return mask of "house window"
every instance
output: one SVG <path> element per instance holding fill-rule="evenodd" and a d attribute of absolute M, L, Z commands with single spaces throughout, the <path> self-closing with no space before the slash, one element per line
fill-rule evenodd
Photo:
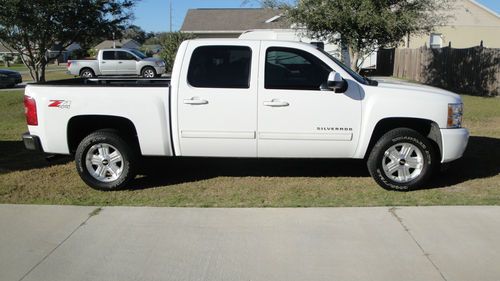
<path fill-rule="evenodd" d="M 433 48 L 441 48 L 442 46 L 443 41 L 442 38 L 442 34 L 438 33 L 431 33 L 430 38 L 430 47 Z"/>

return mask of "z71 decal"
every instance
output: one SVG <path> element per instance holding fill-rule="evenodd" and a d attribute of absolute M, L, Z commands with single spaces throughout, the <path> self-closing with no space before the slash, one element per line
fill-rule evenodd
<path fill-rule="evenodd" d="M 71 101 L 61 100 L 50 100 L 49 103 L 48 107 L 55 107 L 63 109 L 69 109 L 71 104 Z"/>

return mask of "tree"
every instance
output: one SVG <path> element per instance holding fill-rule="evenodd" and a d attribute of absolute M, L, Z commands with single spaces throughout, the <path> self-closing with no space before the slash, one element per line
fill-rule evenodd
<path fill-rule="evenodd" d="M 168 33 L 165 33 L 161 38 L 160 44 L 163 50 L 160 52 L 160 56 L 165 60 L 167 72 L 172 72 L 173 65 L 177 51 L 181 43 L 186 40 L 195 38 L 194 34 L 189 33 L 177 32 L 172 32 Z"/>
<path fill-rule="evenodd" d="M 56 45 L 59 51 L 56 57 L 60 55 L 64 49 L 73 43 L 77 42 L 83 45 L 100 37 L 110 38 L 112 33 L 122 31 L 133 16 L 131 9 L 138 0 L 95 0 L 91 1 L 69 0 L 63 1 L 53 0 L 35 1 L 13 0 L 0 0 L 0 42 L 4 42 L 6 47 L 8 46 L 18 53 L 29 70 L 32 78 L 36 81 L 45 81 L 45 68 L 49 61 L 48 51 Z"/>
<path fill-rule="evenodd" d="M 312 37 L 334 43 L 340 43 L 349 48 L 351 68 L 357 72 L 364 58 L 379 47 L 394 47 L 401 43 L 408 34 L 415 34 L 428 33 L 436 26 L 443 24 L 449 18 L 440 13 L 449 6 L 448 0 L 437 1 L 433 0 L 300 0 L 296 6 L 290 6 L 286 8 L 288 17 L 292 23 L 305 28 L 305 33 Z"/>
<path fill-rule="evenodd" d="M 148 35 L 143 29 L 138 26 L 134 25 L 132 25 L 125 29 L 124 31 L 121 35 L 122 38 L 128 39 L 132 39 L 136 41 L 142 45 L 148 39 Z"/>

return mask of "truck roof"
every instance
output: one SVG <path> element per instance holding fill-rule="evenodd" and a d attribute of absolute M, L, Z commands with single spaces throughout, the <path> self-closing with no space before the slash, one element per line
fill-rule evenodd
<path fill-rule="evenodd" d="M 187 41 L 201 41 L 218 43 L 223 42 L 228 43 L 232 42 L 236 43 L 247 42 L 264 42 L 271 43 L 275 42 L 288 43 L 292 45 L 296 45 L 309 46 L 315 48 L 315 46 L 311 44 L 303 42 L 288 40 L 284 40 L 264 39 L 266 40 L 260 39 L 249 39 L 229 38 L 197 38 L 193 39 L 185 40 Z"/>

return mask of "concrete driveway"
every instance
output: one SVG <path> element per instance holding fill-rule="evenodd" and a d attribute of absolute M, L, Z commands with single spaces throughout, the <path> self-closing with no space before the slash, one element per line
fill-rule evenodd
<path fill-rule="evenodd" d="M 210 209 L 107 207 L 102 209 L 93 207 L 0 205 L 0 280 L 184 280 L 406 280 L 500 280 L 500 207 L 321 208 L 295 209 Z"/>

